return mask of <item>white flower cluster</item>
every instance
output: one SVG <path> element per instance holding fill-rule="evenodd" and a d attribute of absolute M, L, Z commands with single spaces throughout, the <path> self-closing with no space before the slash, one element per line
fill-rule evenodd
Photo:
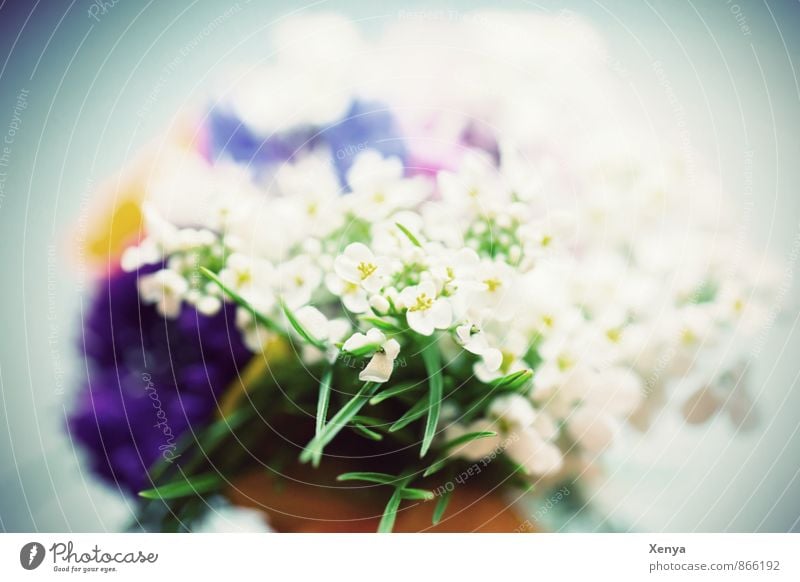
<path fill-rule="evenodd" d="M 180 229 L 149 213 L 146 239 L 122 258 L 125 269 L 160 263 L 163 268 L 140 279 L 141 296 L 168 317 L 176 317 L 184 300 L 206 314 L 220 309 L 223 292 L 197 271 L 202 266 L 262 315 L 281 322 L 287 307 L 311 337 L 301 355 L 309 363 L 336 358 L 341 350 L 371 357 L 360 376 L 363 381 L 388 382 L 411 337 L 438 344 L 447 366 L 467 362 L 478 382 L 486 385 L 523 370 L 534 372 L 529 392 L 496 397 L 477 418 L 463 419 L 459 410 L 447 416 L 444 432 L 451 438 L 479 430 L 495 430 L 497 438 L 471 441 L 455 452 L 476 459 L 506 441 L 508 456 L 537 476 L 557 472 L 566 454 L 595 455 L 610 444 L 619 426 L 653 393 L 664 390 L 675 379 L 700 371 L 710 383 L 723 371 L 714 350 L 731 353 L 732 338 L 756 333 L 765 320 L 774 278 L 761 258 L 749 251 L 723 217 L 712 180 L 690 174 L 678 159 L 649 156 L 647 147 L 620 148 L 620 119 L 606 113 L 607 104 L 587 100 L 586 79 L 566 75 L 556 52 L 513 17 L 491 16 L 447 27 L 447 37 L 478 42 L 485 57 L 467 61 L 443 46 L 425 48 L 425 56 L 387 51 L 382 69 L 394 58 L 420 64 L 428 92 L 403 77 L 404 85 L 377 82 L 359 90 L 401 106 L 401 125 L 411 132 L 427 127 L 421 155 L 445 161 L 434 175 L 409 176 L 401 161 L 365 147 L 350 167 L 343 192 L 329 152 L 310 152 L 282 165 L 268 177 L 249 178 L 226 162 L 213 164 L 187 153 L 191 173 L 182 168 L 150 190 L 153 204 Z M 579 38 L 596 87 L 614 86 L 584 27 L 566 21 L 559 23 L 569 40 Z M 247 308 L 238 307 L 237 323 L 252 350 L 261 350 L 275 331 L 261 324 Z M 235 103 L 246 122 L 272 131 L 268 108 L 243 93 Z M 491 128 L 498 151 L 462 143 L 467 118 Z M 342 71 L 320 55 L 315 69 L 321 87 Z M 433 93 L 450 107 L 435 121 L 427 117 L 434 108 L 416 101 Z M 189 216 L 174 216 L 175 201 L 197 200 Z M 547 97 L 565 95 L 575 108 L 567 114 Z M 448 69 L 461 70 L 460 85 L 471 82 L 469 91 L 453 88 Z M 573 116 L 592 124 L 572 123 L 568 135 L 558 121 Z M 493 55 L 503 56 L 516 76 L 504 74 Z M 387 46 L 402 45 L 403 32 L 387 34 Z M 520 63 L 537 75 L 516 75 Z M 358 53 L 362 40 L 345 43 Z M 425 143 L 446 144 L 434 152 Z M 555 83 L 541 91 L 542 78 Z M 446 111 L 464 114 L 455 122 Z M 496 35 L 499 26 L 515 34 Z M 299 65 L 289 54 L 286 66 Z"/>

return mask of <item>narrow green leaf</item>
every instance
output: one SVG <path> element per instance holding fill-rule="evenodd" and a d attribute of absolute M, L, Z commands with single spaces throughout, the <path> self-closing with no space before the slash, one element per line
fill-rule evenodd
<path fill-rule="evenodd" d="M 290 324 L 303 339 L 315 347 L 321 350 L 325 350 L 327 346 L 324 342 L 314 337 L 300 322 L 288 306 L 281 300 L 280 305 L 286 317 Z"/>
<path fill-rule="evenodd" d="M 364 322 L 369 324 L 383 331 L 394 332 L 398 332 L 403 331 L 403 328 L 399 325 L 386 320 L 382 318 L 375 317 L 369 316 L 363 316 L 359 319 Z"/>
<path fill-rule="evenodd" d="M 370 404 L 375 405 L 381 402 L 411 390 L 420 386 L 420 382 L 405 382 L 398 384 L 381 391 L 370 399 Z"/>
<path fill-rule="evenodd" d="M 327 415 L 327 412 L 329 404 L 331 383 L 333 374 L 333 367 L 328 367 L 322 376 L 320 384 L 316 416 L 316 429 L 315 436 L 319 436 L 324 426 Z"/>
<path fill-rule="evenodd" d="M 492 431 L 478 431 L 474 432 L 470 432 L 450 440 L 445 443 L 442 447 L 445 450 L 450 450 L 460 445 L 476 440 L 497 436 L 497 433 Z"/>
<path fill-rule="evenodd" d="M 442 469 L 446 464 L 448 460 L 448 457 L 444 457 L 438 459 L 428 466 L 423 473 L 423 477 L 428 477 L 434 474 Z"/>
<path fill-rule="evenodd" d="M 432 520 L 433 526 L 439 523 L 450 501 L 451 497 L 451 491 L 445 491 L 441 496 L 437 502 L 433 515 Z"/>
<path fill-rule="evenodd" d="M 496 436 L 497 433 L 490 431 L 478 431 L 465 434 L 446 442 L 442 446 L 442 450 L 446 452 L 462 444 L 476 440 Z M 423 473 L 423 477 L 427 477 L 434 474 L 443 468 L 449 460 L 449 456 L 446 455 L 439 458 L 426 468 Z"/>
<path fill-rule="evenodd" d="M 301 454 L 300 458 L 301 462 L 307 462 L 312 459 L 315 467 L 319 464 L 324 447 L 335 437 L 360 410 L 374 393 L 379 384 L 367 382 L 362 387 L 357 394 L 351 398 L 309 443 Z"/>
<path fill-rule="evenodd" d="M 393 529 L 396 518 L 396 515 L 402 500 L 399 487 L 395 491 L 390 498 L 384 510 L 378 529 L 378 533 L 390 533 Z"/>
<path fill-rule="evenodd" d="M 400 491 L 403 499 L 429 501 L 434 499 L 435 495 L 431 491 L 415 488 L 404 487 Z"/>
<path fill-rule="evenodd" d="M 378 427 L 384 426 L 388 423 L 384 420 L 376 417 L 364 415 L 360 415 L 353 416 L 353 422 L 373 427 L 377 426 Z"/>
<path fill-rule="evenodd" d="M 184 497 L 192 495 L 198 495 L 218 489 L 223 482 L 220 476 L 215 473 L 206 473 L 200 475 L 189 477 L 154 488 L 141 491 L 137 495 L 146 499 L 172 499 Z"/>
<path fill-rule="evenodd" d="M 420 453 L 420 457 L 424 457 L 431 445 L 437 429 L 441 408 L 443 387 L 440 355 L 437 344 L 429 343 L 422 351 L 422 355 L 429 381 L 429 402 L 428 415 Z"/>
<path fill-rule="evenodd" d="M 354 357 L 360 357 L 368 355 L 371 355 L 381 348 L 381 343 L 368 343 L 358 348 L 351 350 L 342 350 L 342 354 L 347 355 Z"/>
<path fill-rule="evenodd" d="M 337 477 L 337 481 L 363 481 L 387 485 L 395 485 L 402 480 L 397 476 L 389 474 L 377 472 L 350 472 L 342 474 Z"/>
<path fill-rule="evenodd" d="M 249 311 L 258 322 L 273 331 L 283 334 L 286 332 L 274 320 L 259 312 L 246 300 L 240 295 L 226 286 L 216 274 L 202 266 L 198 268 L 203 276 L 204 276 L 216 285 L 238 305 Z"/>
<path fill-rule="evenodd" d="M 499 388 L 514 389 L 523 385 L 532 378 L 533 372 L 530 370 L 520 370 L 497 379 L 490 382 L 491 386 Z"/>
<path fill-rule="evenodd" d="M 357 432 L 363 436 L 371 440 L 378 441 L 383 440 L 383 435 L 359 423 L 355 423 L 352 428 Z"/>
<path fill-rule="evenodd" d="M 402 501 L 402 489 L 411 481 L 412 477 L 404 477 L 399 483 L 388 501 L 383 513 L 378 529 L 378 533 L 389 533 L 392 531 L 400 505 Z"/>
<path fill-rule="evenodd" d="M 414 245 L 422 249 L 422 245 L 413 233 L 404 226 L 398 222 L 395 222 L 396 225 L 410 241 Z"/>
<path fill-rule="evenodd" d="M 409 424 L 421 417 L 424 416 L 428 409 L 429 403 L 427 398 L 422 398 L 413 406 L 399 419 L 389 427 L 389 432 L 395 432 L 404 428 Z"/>

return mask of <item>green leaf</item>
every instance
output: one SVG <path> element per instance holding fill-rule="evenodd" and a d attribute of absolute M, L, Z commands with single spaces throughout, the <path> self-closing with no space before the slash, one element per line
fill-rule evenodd
<path fill-rule="evenodd" d="M 400 505 L 402 501 L 402 490 L 413 479 L 410 475 L 400 480 L 393 493 L 388 501 L 383 513 L 378 529 L 378 533 L 388 533 L 392 531 Z"/>
<path fill-rule="evenodd" d="M 424 398 L 421 399 L 393 424 L 389 427 L 389 432 L 395 432 L 404 428 L 409 424 L 421 417 L 427 412 L 429 405 L 428 399 Z"/>
<path fill-rule="evenodd" d="M 375 405 L 383 401 L 421 386 L 419 382 L 405 382 L 387 388 L 374 396 L 370 400 L 370 404 Z"/>
<path fill-rule="evenodd" d="M 314 467 L 319 464 L 324 447 L 342 430 L 367 402 L 381 384 L 367 382 L 361 388 L 358 393 L 351 398 L 309 443 L 301 454 L 300 458 L 301 462 L 313 461 Z"/>
<path fill-rule="evenodd" d="M 317 406 L 316 419 L 316 429 L 315 436 L 319 436 L 324 426 L 327 414 L 330 396 L 330 391 L 333 373 L 333 368 L 328 366 L 321 379 Z"/>
<path fill-rule="evenodd" d="M 450 501 L 451 497 L 451 491 L 445 491 L 441 496 L 437 502 L 433 515 L 432 520 L 433 526 L 439 523 Z"/>
<path fill-rule="evenodd" d="M 383 331 L 394 332 L 400 332 L 404 329 L 399 325 L 386 320 L 381 318 L 368 316 L 362 316 L 360 319 L 364 322 L 369 324 Z"/>
<path fill-rule="evenodd" d="M 146 499 L 174 499 L 194 495 L 198 495 L 216 490 L 223 482 L 222 478 L 216 473 L 206 473 L 200 475 L 189 477 L 154 488 L 141 491 L 137 495 Z"/>
<path fill-rule="evenodd" d="M 444 457 L 438 459 L 428 466 L 423 473 L 423 477 L 427 477 L 434 474 L 442 469 L 446 464 L 448 460 L 448 457 Z"/>
<path fill-rule="evenodd" d="M 384 510 L 378 529 L 378 533 L 390 533 L 393 529 L 396 518 L 396 515 L 402 500 L 402 498 L 399 487 L 394 492 L 390 498 Z"/>
<path fill-rule="evenodd" d="M 396 225 L 410 241 L 414 245 L 422 249 L 422 245 L 418 239 L 404 226 L 398 222 L 395 222 Z"/>
<path fill-rule="evenodd" d="M 437 429 L 441 408 L 443 387 L 440 355 L 438 347 L 435 343 L 429 343 L 422 351 L 422 355 L 429 381 L 429 402 L 428 415 L 420 453 L 420 457 L 424 457 L 431 445 Z"/>
<path fill-rule="evenodd" d="M 355 423 L 352 428 L 357 432 L 363 436 L 371 440 L 378 441 L 383 440 L 383 435 L 359 423 Z"/>
<path fill-rule="evenodd" d="M 415 488 L 404 487 L 400 491 L 403 499 L 429 501 L 435 498 L 433 492 L 426 490 Z"/>
<path fill-rule="evenodd" d="M 342 350 L 342 354 L 347 355 L 354 357 L 360 357 L 373 354 L 381 348 L 381 343 L 368 343 L 358 348 L 351 350 Z"/>
<path fill-rule="evenodd" d="M 373 427 L 379 427 L 384 426 L 387 424 L 385 420 L 376 417 L 364 415 L 357 415 L 353 417 L 353 422 Z"/>
<path fill-rule="evenodd" d="M 199 269 L 202 275 L 215 284 L 238 305 L 249 311 L 258 322 L 273 331 L 283 334 L 286 332 L 274 320 L 259 312 L 246 300 L 240 295 L 226 286 L 217 275 L 208 269 L 201 266 Z"/>
<path fill-rule="evenodd" d="M 462 444 L 475 440 L 497 436 L 497 433 L 490 431 L 478 431 L 465 434 L 446 442 L 442 446 L 443 451 L 448 451 Z M 446 455 L 439 458 L 426 468 L 423 473 L 423 477 L 427 477 L 441 470 L 450 458 Z"/>
<path fill-rule="evenodd" d="M 401 478 L 397 476 L 389 474 L 377 472 L 350 472 L 342 474 L 337 477 L 337 481 L 363 481 L 387 485 L 395 485 L 401 481 Z"/>
<path fill-rule="evenodd" d="M 492 381 L 490 385 L 495 388 L 512 391 L 518 390 L 525 386 L 529 382 L 533 375 L 532 370 L 521 370 Z"/>
<path fill-rule="evenodd" d="M 449 450 L 463 444 L 476 440 L 497 436 L 497 433 L 492 431 L 477 431 L 464 434 L 451 440 L 446 442 L 442 447 L 445 450 Z"/>
<path fill-rule="evenodd" d="M 310 344 L 319 349 L 324 351 L 328 345 L 316 338 L 302 325 L 288 306 L 282 301 L 280 301 L 280 305 L 286 317 L 290 324 L 301 337 Z"/>

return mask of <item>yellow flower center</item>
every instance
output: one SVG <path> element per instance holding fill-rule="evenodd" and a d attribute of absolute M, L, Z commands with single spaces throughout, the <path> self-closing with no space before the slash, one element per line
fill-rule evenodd
<path fill-rule="evenodd" d="M 359 272 L 361 280 L 365 280 L 370 276 L 377 270 L 377 266 L 371 263 L 362 262 L 358 264 L 357 269 Z"/>
<path fill-rule="evenodd" d="M 385 194 L 379 191 L 374 193 L 372 198 L 374 202 L 379 204 L 384 203 L 386 199 Z"/>
<path fill-rule="evenodd" d="M 237 281 L 237 286 L 241 287 L 247 284 L 251 281 L 252 277 L 250 271 L 248 270 L 239 272 L 236 279 Z"/>
<path fill-rule="evenodd" d="M 557 364 L 560 371 L 565 371 L 572 367 L 574 363 L 571 358 L 565 355 L 562 355 L 557 358 Z"/>
<path fill-rule="evenodd" d="M 622 331 L 618 328 L 613 328 L 606 331 L 606 335 L 611 342 L 616 343 L 620 341 Z"/>
<path fill-rule="evenodd" d="M 428 297 L 426 293 L 422 293 L 416 297 L 416 304 L 410 307 L 409 310 L 411 312 L 424 311 L 430 308 L 433 304 L 433 299 Z"/>
<path fill-rule="evenodd" d="M 502 286 L 502 282 L 495 278 L 490 278 L 483 281 L 483 282 L 487 287 L 488 291 L 493 293 L 500 287 Z"/>
<path fill-rule="evenodd" d="M 546 328 L 552 328 L 554 324 L 554 318 L 550 315 L 543 315 L 542 318 L 542 322 Z"/>

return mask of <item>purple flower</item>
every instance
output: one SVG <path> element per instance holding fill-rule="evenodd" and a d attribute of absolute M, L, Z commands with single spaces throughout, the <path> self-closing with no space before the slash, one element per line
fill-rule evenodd
<path fill-rule="evenodd" d="M 137 288 L 138 273 L 126 273 L 119 271 L 100 284 L 84 321 L 81 349 L 85 357 L 88 377 L 69 419 L 70 433 L 87 451 L 91 469 L 104 479 L 132 493 L 152 486 L 147 471 L 159 458 L 172 458 L 177 440 L 188 430 L 198 431 L 212 418 L 217 408 L 218 399 L 250 357 L 233 323 L 234 308 L 230 305 L 213 317 L 204 316 L 186 305 L 177 319 L 168 320 L 159 315 L 153 306 L 140 303 Z"/>

